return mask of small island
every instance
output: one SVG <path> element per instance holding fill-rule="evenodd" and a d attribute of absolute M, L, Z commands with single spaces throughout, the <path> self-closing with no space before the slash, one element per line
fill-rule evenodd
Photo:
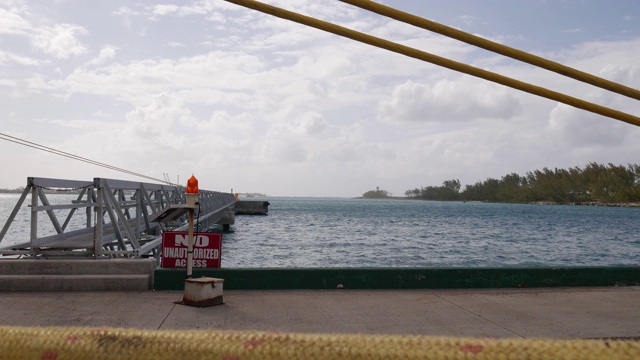
<path fill-rule="evenodd" d="M 367 199 L 388 199 L 392 197 L 390 193 L 388 191 L 384 190 L 380 190 L 379 187 L 376 187 L 376 190 L 372 190 L 365 192 L 362 196 L 362 198 Z"/>

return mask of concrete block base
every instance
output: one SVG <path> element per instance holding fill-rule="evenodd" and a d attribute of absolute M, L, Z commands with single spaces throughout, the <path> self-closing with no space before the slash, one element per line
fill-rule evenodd
<path fill-rule="evenodd" d="M 185 279 L 185 285 L 184 296 L 182 304 L 191 306 L 204 307 L 224 304 L 223 303 L 223 287 L 224 279 L 205 277 L 194 279 Z"/>

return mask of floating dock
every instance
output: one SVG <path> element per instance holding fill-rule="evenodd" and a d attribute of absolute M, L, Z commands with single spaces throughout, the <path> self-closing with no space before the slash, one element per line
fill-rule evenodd
<path fill-rule="evenodd" d="M 268 208 L 270 204 L 268 201 L 258 200 L 238 200 L 235 204 L 234 210 L 236 215 L 268 215 Z"/>

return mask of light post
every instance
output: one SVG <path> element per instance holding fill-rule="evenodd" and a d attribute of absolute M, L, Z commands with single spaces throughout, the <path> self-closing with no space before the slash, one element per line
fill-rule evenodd
<path fill-rule="evenodd" d="M 186 195 L 186 205 L 189 210 L 189 219 L 188 238 L 187 261 L 187 269 L 186 278 L 188 279 L 192 278 L 193 264 L 194 231 L 194 212 L 196 205 L 198 201 L 198 195 L 199 191 L 198 186 L 198 180 L 192 175 L 187 182 Z"/>
<path fill-rule="evenodd" d="M 187 182 L 186 197 L 186 206 L 189 210 L 189 220 L 187 258 L 187 271 L 184 290 L 184 296 L 181 303 L 185 305 L 203 307 L 223 304 L 223 285 L 224 279 L 206 277 L 202 277 L 197 279 L 192 279 L 194 242 L 194 211 L 198 201 L 198 180 L 192 175 Z"/>

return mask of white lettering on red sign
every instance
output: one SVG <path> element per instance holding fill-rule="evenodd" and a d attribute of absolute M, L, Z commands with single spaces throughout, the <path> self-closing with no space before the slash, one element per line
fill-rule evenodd
<path fill-rule="evenodd" d="M 221 265 L 221 255 L 222 235 L 219 233 L 194 233 L 193 264 L 193 268 L 219 268 Z M 188 245 L 188 232 L 163 232 L 161 264 L 162 268 L 186 268 Z"/>
<path fill-rule="evenodd" d="M 199 247 L 205 247 L 209 246 L 209 236 L 205 235 L 194 235 L 194 246 Z M 175 246 L 188 246 L 188 233 L 184 234 L 176 233 L 175 238 Z"/>

